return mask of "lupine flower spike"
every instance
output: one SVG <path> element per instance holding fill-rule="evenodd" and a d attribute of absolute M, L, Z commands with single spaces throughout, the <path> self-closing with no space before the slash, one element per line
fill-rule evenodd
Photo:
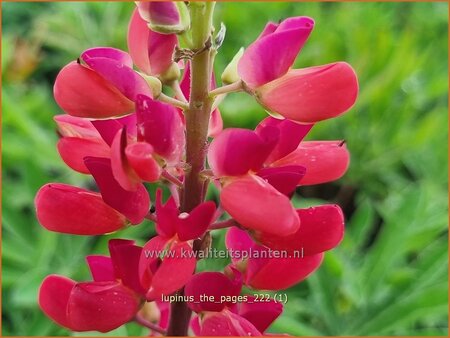
<path fill-rule="evenodd" d="M 313 18 L 291 17 L 277 24 L 268 23 L 258 38 L 245 49 L 240 50 L 222 73 L 222 84 L 217 85 L 213 62 L 223 41 L 225 28 L 213 34 L 213 2 L 138 2 L 132 12 L 127 34 L 129 52 L 110 47 L 96 47 L 74 54 L 72 62 L 62 68 L 55 81 L 54 97 L 61 110 L 54 118 L 60 138 L 56 146 L 63 162 L 71 169 L 86 176 L 92 182 L 87 186 L 76 187 L 63 183 L 48 183 L 37 192 L 35 200 L 37 219 L 46 230 L 65 234 L 98 236 L 115 233 L 115 237 L 124 237 L 123 228 L 141 226 L 149 236 L 135 240 L 115 238 L 109 241 L 109 255 L 92 255 L 85 257 L 92 277 L 80 282 L 56 274 L 46 277 L 40 287 L 38 301 L 43 312 L 57 324 L 69 330 L 109 332 L 132 321 L 149 329 L 150 335 L 251 336 L 269 335 L 270 325 L 284 312 L 280 299 L 268 298 L 262 303 L 255 295 L 264 290 L 284 290 L 298 284 L 319 268 L 327 252 L 339 245 L 344 235 L 344 216 L 340 207 L 333 203 L 296 209 L 291 200 L 299 187 L 327 183 L 341 178 L 349 167 L 350 157 L 344 140 L 305 140 L 315 123 L 341 115 L 353 106 L 359 90 L 355 71 L 345 62 L 298 69 L 293 68 L 297 56 L 309 39 L 314 26 Z M 270 114 L 253 129 L 225 127 L 218 106 L 230 93 L 241 90 L 249 94 Z M 199 263 L 220 238 L 224 238 L 230 260 L 218 271 L 205 271 Z M 284 253 L 283 257 L 270 257 L 272 251 Z M 222 230 L 224 237 L 211 235 Z"/>

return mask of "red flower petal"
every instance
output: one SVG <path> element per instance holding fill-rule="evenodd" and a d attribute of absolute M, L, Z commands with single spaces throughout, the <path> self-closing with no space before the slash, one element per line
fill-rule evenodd
<path fill-rule="evenodd" d="M 235 180 L 225 186 L 221 192 L 220 199 L 222 206 L 238 223 L 247 228 L 274 234 L 286 235 L 296 232 L 300 225 L 300 221 L 288 197 L 279 192 L 268 183 L 261 178 L 256 176 L 247 176 Z"/>
<path fill-rule="evenodd" d="M 106 256 L 98 255 L 91 255 L 86 257 L 86 260 L 88 264 L 93 280 L 97 282 L 111 281 L 115 280 L 114 270 L 111 258 Z"/>
<path fill-rule="evenodd" d="M 239 296 L 242 286 L 242 277 L 240 273 L 235 270 L 235 274 L 232 279 L 224 274 L 219 272 L 203 272 L 193 275 L 185 287 L 185 295 L 189 297 L 193 297 L 194 301 L 192 302 L 188 302 L 188 305 L 194 312 L 211 311 L 221 312 L 225 307 L 234 304 L 230 301 L 227 302 L 225 297 Z M 208 301 L 204 300 L 200 301 L 200 297 L 205 295 L 208 296 Z M 209 301 L 212 296 L 213 301 Z"/>
<path fill-rule="evenodd" d="M 140 302 L 138 298 L 132 291 L 125 287 L 119 282 L 89 282 L 76 284 L 70 295 L 67 312 L 71 323 L 75 331 L 90 331 L 94 330 L 102 332 L 108 332 L 126 323 L 131 320 L 139 309 Z"/>
<path fill-rule="evenodd" d="M 269 164 L 287 155 L 296 149 L 300 143 L 312 128 L 314 124 L 299 124 L 286 119 L 282 120 L 269 117 L 260 122 L 254 131 L 260 135 L 266 127 L 274 127 L 280 130 L 280 135 L 277 144 L 265 162 Z"/>
<path fill-rule="evenodd" d="M 60 71 L 56 79 L 54 87 L 54 93 L 55 99 L 59 106 L 67 113 L 73 116 L 99 118 L 104 118 L 112 116 L 121 115 L 131 112 L 134 108 L 133 102 L 126 98 L 119 90 L 94 71 L 76 62 L 71 62 Z"/>
<path fill-rule="evenodd" d="M 185 142 L 184 125 L 176 108 L 172 106 L 152 99 L 143 95 L 139 95 L 136 104 L 136 108 L 138 127 L 138 136 L 140 141 L 144 141 L 152 145 L 156 153 L 163 157 L 167 162 L 171 163 L 179 161 L 183 153 Z"/>
<path fill-rule="evenodd" d="M 145 142 L 137 142 L 127 146 L 125 149 L 125 154 L 129 164 L 131 167 L 141 180 L 148 182 L 155 182 L 159 180 L 162 170 L 158 162 L 154 159 L 152 155 L 154 151 L 153 147 L 149 144 Z"/>
<path fill-rule="evenodd" d="M 111 160 L 102 158 L 87 157 L 84 162 L 93 176 L 101 192 L 103 200 L 110 206 L 117 210 L 127 217 L 132 224 L 140 224 L 150 209 L 150 198 L 146 189 L 143 184 L 139 184 L 137 190 L 133 192 L 129 191 L 123 189 L 114 178 L 111 166 Z"/>
<path fill-rule="evenodd" d="M 125 226 L 126 222 L 125 217 L 104 202 L 99 194 L 83 189 L 64 184 L 53 183 L 43 186 L 36 195 L 35 201 L 37 216 L 40 223 L 49 230 L 64 233 L 82 235 L 98 235 L 113 232 Z"/>
<path fill-rule="evenodd" d="M 301 258 L 269 258 L 271 259 L 256 258 L 248 260 L 246 278 L 246 284 L 255 289 L 270 290 L 282 290 L 290 287 L 300 282 L 306 278 L 319 267 L 323 259 L 323 253 Z"/>
<path fill-rule="evenodd" d="M 96 120 L 92 121 L 92 124 L 101 136 L 106 143 L 111 146 L 112 143 L 118 131 L 125 127 L 129 135 L 135 136 L 137 131 L 136 128 L 136 114 L 134 113 L 118 118 L 107 119 L 101 120 Z"/>
<path fill-rule="evenodd" d="M 255 289 L 270 290 L 280 290 L 288 288 L 298 283 L 306 278 L 320 266 L 323 258 L 323 253 L 318 254 L 301 258 L 301 252 L 297 255 L 293 255 L 288 252 L 279 251 L 271 253 L 270 249 L 261 245 L 255 243 L 247 232 L 236 228 L 232 228 L 228 230 L 226 241 L 226 245 L 228 249 L 233 249 L 234 258 L 233 263 L 238 265 L 241 260 L 245 258 L 242 267 L 244 275 L 244 283 L 249 286 Z"/>
<path fill-rule="evenodd" d="M 58 141 L 57 146 L 58 151 L 62 159 L 71 169 L 84 174 L 89 174 L 89 171 L 84 163 L 84 158 L 88 156 L 109 158 L 110 154 L 110 149 L 106 143 L 102 139 L 71 137 L 63 137 Z"/>
<path fill-rule="evenodd" d="M 144 245 L 139 262 L 139 276 L 141 284 L 146 290 L 150 288 L 153 277 L 155 273 L 161 262 L 161 259 L 164 255 L 166 249 L 167 251 L 168 239 L 161 236 L 156 236 L 152 238 Z"/>
<path fill-rule="evenodd" d="M 296 233 L 286 236 L 278 236 L 271 234 L 259 233 L 255 235 L 258 241 L 274 250 L 286 250 L 290 252 L 299 251 L 306 255 L 312 255 L 330 250 L 338 245 L 342 240 L 344 233 L 344 217 L 342 211 L 338 205 L 321 205 L 323 206 L 313 207 L 305 209 L 298 209 L 297 212 L 301 221 L 301 226 Z"/>
<path fill-rule="evenodd" d="M 125 127 L 118 131 L 112 143 L 111 148 L 111 166 L 113 175 L 115 179 L 119 184 L 122 188 L 128 191 L 136 191 L 141 183 L 141 180 L 128 162 L 127 158 L 125 154 L 125 149 L 127 146 L 127 135 Z"/>
<path fill-rule="evenodd" d="M 358 83 L 356 75 L 354 71 L 350 65 L 344 62 L 339 62 L 331 64 L 301 69 L 289 70 L 287 74 L 257 89 L 256 95 L 263 106 L 272 112 L 281 115 L 286 118 L 303 123 L 313 123 L 338 116 L 342 114 L 353 106 L 356 100 L 358 92 Z"/>
<path fill-rule="evenodd" d="M 162 34 L 151 31 L 148 27 L 146 22 L 141 17 L 137 9 L 135 9 L 130 20 L 128 32 L 128 49 L 133 60 L 137 67 L 148 75 L 159 75 L 165 72 L 172 64 L 172 58 L 175 47 L 177 44 L 177 38 L 175 34 Z"/>
<path fill-rule="evenodd" d="M 178 25 L 180 21 L 180 17 L 176 5 L 172 2 L 137 2 L 137 6 L 139 10 L 141 17 L 147 21 L 155 25 L 170 26 L 174 25 Z"/>
<path fill-rule="evenodd" d="M 228 250 L 233 250 L 233 255 L 230 255 L 233 263 L 239 262 L 242 258 L 242 254 L 248 255 L 249 250 L 250 250 L 257 245 L 252 239 L 247 233 L 247 232 L 239 229 L 235 227 L 232 227 L 228 229 L 225 240 L 225 243 Z"/>
<path fill-rule="evenodd" d="M 108 47 L 97 47 L 95 48 L 91 48 L 85 51 L 81 56 L 82 59 L 89 58 L 97 58 L 101 57 L 111 59 L 116 61 L 122 64 L 127 67 L 132 68 L 133 66 L 133 62 L 129 54 L 119 49 Z"/>
<path fill-rule="evenodd" d="M 223 129 L 223 120 L 220 112 L 218 108 L 211 113 L 210 122 L 209 120 L 208 135 L 210 137 L 216 137 Z"/>
<path fill-rule="evenodd" d="M 267 157 L 275 146 L 279 136 L 279 132 L 276 128 L 268 127 L 259 135 L 253 131 L 245 129 L 229 128 L 220 133 L 213 141 L 210 146 L 208 152 L 208 162 L 215 175 L 219 177 L 224 176 L 233 176 L 244 175 L 250 170 L 256 170 L 260 169 Z"/>
<path fill-rule="evenodd" d="M 70 329 L 73 329 L 67 315 L 67 307 L 70 295 L 76 283 L 72 280 L 68 278 L 56 275 L 50 275 L 45 278 L 40 287 L 39 292 L 39 305 L 45 314 L 60 325 Z"/>
<path fill-rule="evenodd" d="M 283 304 L 276 301 L 272 299 L 268 300 L 265 299 L 263 302 L 259 301 L 255 301 L 255 297 L 248 296 L 248 302 L 244 302 L 240 304 L 238 314 L 249 321 L 255 326 L 258 331 L 263 332 L 271 325 L 273 321 L 279 317 L 283 310 Z"/>
<path fill-rule="evenodd" d="M 296 188 L 299 184 L 301 180 L 304 176 L 306 171 L 304 167 L 300 166 L 287 166 L 283 167 L 270 167 L 261 169 L 257 174 L 280 192 L 289 197 L 293 194 Z"/>
<path fill-rule="evenodd" d="M 249 321 L 242 317 L 229 311 L 230 310 L 225 310 L 221 312 L 207 312 L 203 317 L 201 325 L 201 331 L 200 336 L 260 336 L 262 335 Z"/>
<path fill-rule="evenodd" d="M 87 139 L 97 139 L 101 137 L 90 120 L 73 116 L 66 114 L 60 114 L 62 115 L 57 115 L 53 118 L 57 125 L 60 135 L 64 137 L 75 137 Z"/>
<path fill-rule="evenodd" d="M 179 211 L 174 199 L 171 195 L 164 205 L 162 202 L 162 191 L 159 187 L 156 192 L 156 198 L 155 205 L 157 217 L 156 230 L 159 235 L 168 239 L 173 237 L 176 233 L 177 229 L 177 222 Z"/>
<path fill-rule="evenodd" d="M 279 77 L 284 75 L 292 65 L 299 52 L 308 38 L 314 26 L 314 22 L 311 18 L 305 17 L 293 17 L 283 21 L 273 32 L 274 26 L 272 25 L 265 29 L 262 35 L 246 49 L 238 64 L 238 71 L 243 81 L 251 88 L 255 88 L 274 80 Z"/>
<path fill-rule="evenodd" d="M 164 295 L 169 295 L 181 288 L 187 283 L 194 271 L 196 266 L 196 259 L 193 251 L 190 245 L 185 242 L 173 242 L 167 247 L 167 251 L 162 259 L 156 257 L 164 255 L 162 251 L 166 247 L 167 241 L 159 236 L 155 236 L 144 247 L 141 256 L 139 272 L 140 270 L 141 281 L 142 285 L 147 287 L 147 292 L 146 297 L 148 301 L 154 300 Z"/>
<path fill-rule="evenodd" d="M 300 183 L 302 185 L 311 185 L 324 183 L 336 180 L 343 176 L 349 165 L 350 155 L 344 143 L 340 141 L 311 141 L 307 142 L 302 142 L 295 151 L 273 164 L 274 166 L 297 165 L 305 166 L 306 170 L 305 175 Z"/>
<path fill-rule="evenodd" d="M 205 233 L 208 227 L 211 223 L 213 219 L 216 210 L 215 203 L 211 201 L 207 201 L 199 205 L 193 209 L 190 213 L 185 216 L 182 214 L 177 217 L 176 227 L 178 236 L 181 241 L 186 241 L 199 238 Z"/>
<path fill-rule="evenodd" d="M 116 278 L 120 280 L 122 284 L 140 294 L 144 294 L 144 290 L 140 283 L 139 274 L 139 264 L 142 248 L 134 244 L 133 240 L 111 239 L 108 244 L 112 262 Z"/>
<path fill-rule="evenodd" d="M 81 55 L 81 59 L 93 70 L 116 88 L 126 97 L 131 101 L 135 101 L 137 94 L 151 95 L 152 93 L 150 88 L 146 80 L 131 68 L 125 65 L 116 59 L 107 58 L 108 53 L 100 56 L 97 49 L 95 53 L 91 53 L 91 50 L 87 50 Z"/>

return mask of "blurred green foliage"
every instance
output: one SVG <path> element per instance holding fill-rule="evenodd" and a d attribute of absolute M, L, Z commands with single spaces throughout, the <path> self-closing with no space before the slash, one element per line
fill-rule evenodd
<path fill-rule="evenodd" d="M 328 253 L 322 267 L 306 281 L 287 291 L 289 299 L 283 314 L 274 325 L 272 331 L 300 335 L 448 335 L 448 253 L 447 236 L 448 208 L 447 198 L 448 146 L 448 80 L 447 47 L 448 4 L 442 3 L 222 3 L 217 6 L 216 25 L 223 21 L 227 27 L 226 40 L 217 57 L 216 70 L 219 74 L 238 49 L 254 40 L 268 20 L 276 21 L 294 15 L 308 15 L 315 19 L 317 26 L 296 62 L 296 68 L 343 60 L 352 64 L 358 73 L 361 91 L 356 107 L 342 117 L 321 123 L 314 128 L 309 139 L 345 139 L 352 154 L 352 162 L 348 174 L 338 182 L 311 188 L 300 188 L 293 202 L 300 207 L 332 199 L 342 205 L 348 217 L 346 237 L 340 247 Z M 84 186 L 91 184 L 88 178 L 70 171 L 59 158 L 55 146 L 57 138 L 52 116 L 61 112 L 53 100 L 51 90 L 54 77 L 64 64 L 74 59 L 87 47 L 110 46 L 126 49 L 126 30 L 133 3 L 88 2 L 64 3 L 2 3 L 2 81 L 2 162 L 3 166 L 2 203 L 2 281 L 3 335 L 65 335 L 70 333 L 54 324 L 43 315 L 37 306 L 37 289 L 43 277 L 51 273 L 63 274 L 79 280 L 89 278 L 83 257 L 89 253 L 106 253 L 106 241 L 112 237 L 136 238 L 141 245 L 155 231 L 150 223 L 108 236 L 88 238 L 50 233 L 42 229 L 35 219 L 33 201 L 36 192 L 45 182 L 58 181 Z M 246 94 L 231 94 L 221 107 L 226 125 L 253 128 L 265 115 L 264 111 Z M 142 335 L 148 333 L 134 324 L 130 324 L 108 335 Z M 202 268 L 219 269 L 227 262 L 206 260 L 200 264 Z M 219 244 L 225 233 L 217 232 L 213 241 Z"/>

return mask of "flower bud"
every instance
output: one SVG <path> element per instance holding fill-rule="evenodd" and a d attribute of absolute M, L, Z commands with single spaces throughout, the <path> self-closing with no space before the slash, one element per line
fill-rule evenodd
<path fill-rule="evenodd" d="M 179 79 L 180 75 L 181 74 L 180 69 L 177 63 L 173 62 L 169 68 L 163 73 L 160 76 L 161 81 L 167 84 L 168 84 Z"/>
<path fill-rule="evenodd" d="M 137 7 L 140 15 L 148 24 L 148 27 L 153 31 L 164 34 L 179 34 L 190 28 L 190 19 L 189 12 L 185 3 L 181 1 L 171 2 L 147 2 L 136 2 Z"/>
<path fill-rule="evenodd" d="M 229 64 L 227 65 L 222 74 L 221 77 L 223 84 L 230 84 L 239 81 L 240 79 L 237 66 L 239 61 L 244 53 L 244 49 L 242 46 L 237 53 L 235 55 Z"/>
<path fill-rule="evenodd" d="M 147 74 L 140 73 L 140 74 L 146 81 L 152 92 L 153 98 L 156 98 L 161 94 L 162 90 L 162 85 L 161 80 L 154 76 L 145 75 Z"/>

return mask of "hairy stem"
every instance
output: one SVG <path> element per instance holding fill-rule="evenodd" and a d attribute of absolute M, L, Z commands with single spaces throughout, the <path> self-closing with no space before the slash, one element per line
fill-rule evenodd
<path fill-rule="evenodd" d="M 194 50 L 200 51 L 193 56 L 191 63 L 191 87 L 189 107 L 185 110 L 186 132 L 186 159 L 187 167 L 181 193 L 181 203 L 180 208 L 182 212 L 189 212 L 203 201 L 203 180 L 200 174 L 204 168 L 207 148 L 207 134 L 212 104 L 212 100 L 209 95 L 212 65 L 209 46 L 207 44 L 211 34 L 213 10 L 215 3 L 211 2 L 190 2 L 192 29 L 192 45 Z M 185 302 L 173 302 L 171 306 L 171 316 L 167 335 L 172 336 L 186 336 L 188 330 L 191 313 Z M 183 290 L 178 290 L 179 295 L 183 294 Z"/>

